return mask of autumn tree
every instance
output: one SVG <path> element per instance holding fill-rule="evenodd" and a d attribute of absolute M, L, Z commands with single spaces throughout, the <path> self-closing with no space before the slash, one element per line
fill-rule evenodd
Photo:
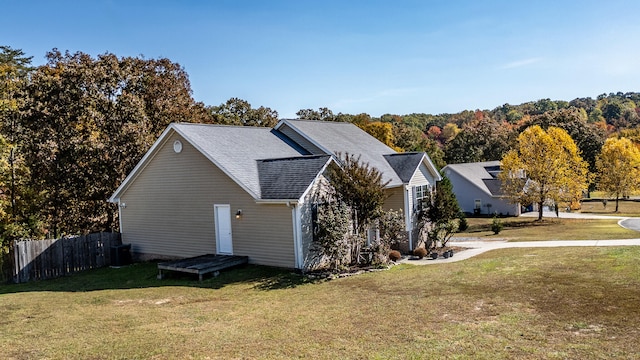
<path fill-rule="evenodd" d="M 442 129 L 441 137 L 443 141 L 445 144 L 447 143 L 456 137 L 460 131 L 459 127 L 456 124 L 452 123 L 447 123 Z"/>
<path fill-rule="evenodd" d="M 396 147 L 408 152 L 426 152 L 436 167 L 442 168 L 447 165 L 444 159 L 444 153 L 437 141 L 429 138 L 419 129 L 415 127 L 400 125 L 396 124 L 394 127 L 395 143 Z"/>
<path fill-rule="evenodd" d="M 94 58 L 81 52 L 63 54 L 55 49 L 47 54 L 48 63 L 35 69 L 25 90 L 28 95 L 25 115 L 20 117 L 19 137 L 22 144 L 26 163 L 31 171 L 31 186 L 40 197 L 36 204 L 39 218 L 46 222 L 52 236 L 69 233 L 117 229 L 117 209 L 106 201 L 170 122 L 212 122 L 203 105 L 193 100 L 188 76 L 181 66 L 166 59 L 119 58 L 110 52 Z"/>
<path fill-rule="evenodd" d="M 393 128 L 392 124 L 378 121 L 359 124 L 356 125 L 374 137 L 381 142 L 388 146 L 397 150 L 401 150 L 394 145 L 395 137 L 393 132 Z"/>
<path fill-rule="evenodd" d="M 516 149 L 509 151 L 502 159 L 501 167 L 502 171 L 499 175 L 504 193 L 515 203 L 528 204 L 534 203 L 538 205 L 538 220 L 542 220 L 543 208 L 546 201 L 572 203 L 580 199 L 589 182 L 588 173 L 588 164 L 582 159 L 578 148 L 573 140 L 566 131 L 556 127 L 549 127 L 546 132 L 539 126 L 535 125 L 528 128 L 518 136 Z"/>
<path fill-rule="evenodd" d="M 208 108 L 212 115 L 214 122 L 220 124 L 234 125 L 253 126 L 272 127 L 276 125 L 278 121 L 278 113 L 270 108 L 261 106 L 255 110 L 248 101 L 237 98 L 231 98 L 224 103 L 217 106 L 213 106 Z"/>
<path fill-rule="evenodd" d="M 602 148 L 602 150 L 597 159 L 597 177 L 598 188 L 602 191 L 606 192 L 609 196 L 614 196 L 616 201 L 615 212 L 618 212 L 619 198 L 623 196 L 627 196 L 638 190 L 640 186 L 640 150 L 633 142 L 626 138 L 608 138 Z"/>
<path fill-rule="evenodd" d="M 596 159 L 604 142 L 605 136 L 605 132 L 594 124 L 588 122 L 588 116 L 585 110 L 581 108 L 570 107 L 565 109 L 550 111 L 544 113 L 533 117 L 522 125 L 521 131 L 533 125 L 538 125 L 544 129 L 554 126 L 565 130 L 572 138 L 580 150 L 582 158 L 589 164 L 589 169 L 592 173 L 596 171 Z"/>
<path fill-rule="evenodd" d="M 0 162 L 4 166 L 0 172 L 1 191 L 0 200 L 0 211 L 3 215 L 0 221 L 0 235 L 4 241 L 37 235 L 37 222 L 33 217 L 29 217 L 32 192 L 27 186 L 29 171 L 24 162 L 24 157 L 19 144 L 17 135 L 20 129 L 18 119 L 26 112 L 24 104 L 27 98 L 24 90 L 28 80 L 28 75 L 32 69 L 31 64 L 32 57 L 27 57 L 22 50 L 13 49 L 6 46 L 0 46 L 0 133 L 0 151 L 2 155 Z"/>

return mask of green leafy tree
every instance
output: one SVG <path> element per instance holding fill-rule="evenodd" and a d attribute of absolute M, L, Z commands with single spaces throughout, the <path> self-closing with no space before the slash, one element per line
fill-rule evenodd
<path fill-rule="evenodd" d="M 337 201 L 343 202 L 353 210 L 353 227 L 356 233 L 361 233 L 383 214 L 383 204 L 387 197 L 386 186 L 388 182 L 383 182 L 381 173 L 376 169 L 360 161 L 360 156 L 348 154 L 337 154 L 339 158 L 340 166 L 330 166 L 328 169 L 328 178 L 333 190 L 333 195 Z"/>
<path fill-rule="evenodd" d="M 483 116 L 475 120 L 463 127 L 461 131 L 446 145 L 445 152 L 445 161 L 448 163 L 460 163 L 486 161 L 491 161 L 499 159 L 510 149 L 514 141 L 516 133 L 512 127 L 507 122 L 499 122 Z"/>
<path fill-rule="evenodd" d="M 300 119 L 307 120 L 333 121 L 337 120 L 336 116 L 329 108 L 323 107 L 317 110 L 309 109 L 303 109 L 299 110 L 296 114 Z"/>
<path fill-rule="evenodd" d="M 447 242 L 458 229 L 456 219 L 459 217 L 460 209 L 450 181 L 446 176 L 443 176 L 441 181 L 438 183 L 434 192 L 428 196 L 425 204 L 423 204 L 422 210 L 419 214 L 419 224 L 429 227 L 428 232 L 429 241 L 427 245 L 434 246 L 439 242 L 442 247 L 446 246 Z"/>
<path fill-rule="evenodd" d="M 640 151 L 636 145 L 626 138 L 608 138 L 605 143 L 600 154 L 597 159 L 597 168 L 598 188 L 611 196 L 615 197 L 616 203 L 615 212 L 618 212 L 619 198 L 623 196 L 627 196 L 639 190 L 640 186 Z"/>
<path fill-rule="evenodd" d="M 517 148 L 508 152 L 502 159 L 501 166 L 502 170 L 499 175 L 504 193 L 515 203 L 529 204 L 534 203 L 538 205 L 539 214 L 538 220 L 542 219 L 543 207 L 544 203 L 549 200 L 555 203 L 566 202 L 571 204 L 579 200 L 589 184 L 588 165 L 582 158 L 579 150 L 574 141 L 565 130 L 552 126 L 546 131 L 539 126 L 535 125 L 528 128 L 519 135 Z"/>
<path fill-rule="evenodd" d="M 244 100 L 237 98 L 231 98 L 224 103 L 218 106 L 214 106 L 209 108 L 215 123 L 233 125 L 253 126 L 272 127 L 276 125 L 278 121 L 278 115 L 277 111 L 262 106 L 256 109 L 252 108 L 250 103 Z"/>

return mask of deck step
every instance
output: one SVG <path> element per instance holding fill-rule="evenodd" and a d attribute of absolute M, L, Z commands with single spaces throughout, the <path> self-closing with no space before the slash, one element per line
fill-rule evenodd
<path fill-rule="evenodd" d="M 199 280 L 202 281 L 203 275 L 219 271 L 236 266 L 248 263 L 248 256 L 222 255 L 218 255 L 208 254 L 195 257 L 160 263 L 157 265 L 159 272 L 158 278 L 162 280 L 163 276 L 162 271 L 172 271 L 196 274 L 199 276 Z"/>

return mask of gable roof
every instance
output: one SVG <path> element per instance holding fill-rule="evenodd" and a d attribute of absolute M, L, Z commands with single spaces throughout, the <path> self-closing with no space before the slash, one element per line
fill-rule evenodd
<path fill-rule="evenodd" d="M 381 172 L 383 182 L 389 181 L 387 187 L 396 187 L 408 182 L 402 178 L 410 171 L 409 179 L 422 160 L 426 159 L 425 163 L 436 179 L 441 178 L 431 160 L 423 153 L 405 153 L 409 155 L 402 155 L 361 129 L 351 123 L 285 119 L 280 121 L 273 130 L 278 130 L 284 127 L 288 127 L 327 154 L 335 155 L 339 153 L 360 156 L 360 162 L 368 164 Z M 390 162 L 385 155 L 395 158 Z M 409 169 L 410 165 L 414 165 L 414 169 Z M 396 162 L 395 155 L 399 155 Z"/>
<path fill-rule="evenodd" d="M 427 155 L 422 152 L 408 152 L 383 155 L 384 157 L 391 166 L 402 181 L 404 183 L 409 183 L 421 163 L 424 163 L 437 181 L 441 180 L 441 176 Z"/>
<path fill-rule="evenodd" d="M 456 164 L 451 164 L 444 167 L 445 174 L 449 177 L 449 172 L 453 171 L 470 182 L 480 190 L 491 196 L 498 197 L 504 195 L 501 189 L 501 182 L 497 177 L 497 175 L 500 171 L 500 161 L 491 161 L 487 162 L 466 163 Z"/>
<path fill-rule="evenodd" d="M 309 159 L 295 162 L 293 158 L 301 156 L 300 152 L 276 136 L 270 128 L 199 124 L 173 123 L 167 128 L 111 197 L 110 201 L 115 202 L 139 173 L 154 156 L 156 152 L 173 133 L 177 133 L 194 147 L 255 199 L 277 199 L 277 194 L 287 195 L 283 200 L 299 199 L 299 197 L 287 197 L 301 192 L 300 188 L 309 188 L 317 173 L 312 178 L 309 173 L 314 169 L 320 170 L 316 163 Z M 273 176 L 275 164 L 262 166 L 262 180 L 258 164 L 261 159 L 287 158 L 289 162 L 282 162 L 294 166 L 287 172 L 302 171 L 300 176 L 289 178 Z M 287 181 L 287 185 L 269 184 L 267 180 L 276 181 Z M 280 187 L 290 188 L 291 191 L 278 191 Z M 266 198 L 262 195 L 265 190 Z M 329 160 L 325 158 L 325 163 Z"/>
<path fill-rule="evenodd" d="M 176 131 L 184 137 L 210 160 L 237 182 L 255 198 L 262 198 L 257 164 L 256 160 L 269 158 L 290 157 L 301 156 L 299 152 L 272 134 L 270 128 L 234 126 L 194 124 L 173 124 Z"/>
<path fill-rule="evenodd" d="M 262 199 L 299 199 L 318 175 L 324 168 L 331 159 L 331 155 L 311 155 L 299 157 L 258 160 L 257 163 Z"/>

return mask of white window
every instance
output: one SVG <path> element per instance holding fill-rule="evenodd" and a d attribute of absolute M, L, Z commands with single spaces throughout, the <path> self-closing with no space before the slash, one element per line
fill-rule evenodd
<path fill-rule="evenodd" d="M 424 201 L 428 200 L 430 190 L 428 185 L 419 185 L 414 187 L 414 207 L 417 211 L 422 210 Z"/>

